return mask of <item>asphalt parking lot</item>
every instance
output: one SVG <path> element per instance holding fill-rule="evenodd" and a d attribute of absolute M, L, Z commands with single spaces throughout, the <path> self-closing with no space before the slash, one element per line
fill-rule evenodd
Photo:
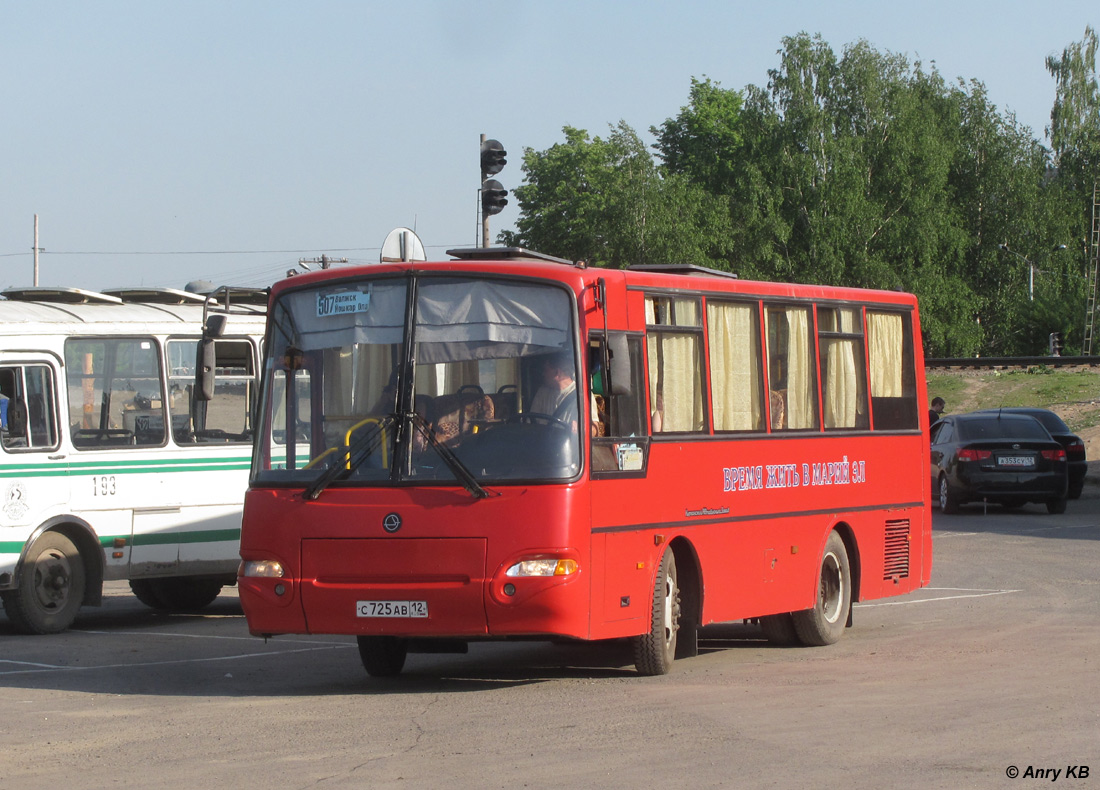
<path fill-rule="evenodd" d="M 231 589 L 201 616 L 170 616 L 149 611 L 129 595 L 125 584 L 111 584 L 104 607 L 84 610 L 71 632 L 51 637 L 19 637 L 0 619 L 0 732 L 3 742 L 0 788 L 221 786 L 258 787 L 547 787 L 556 786 L 783 787 L 804 783 L 852 787 L 1034 787 L 1038 769 L 1060 769 L 1060 781 L 1088 784 L 1080 769 L 1100 771 L 1100 616 L 1100 488 L 1092 487 L 1062 515 L 1050 516 L 1038 505 L 1011 512 L 973 507 L 954 517 L 934 513 L 935 561 L 931 585 L 912 595 L 857 605 L 854 625 L 838 644 L 827 648 L 774 648 L 762 640 L 757 628 L 740 623 L 705 628 L 700 657 L 679 662 L 667 677 L 638 678 L 622 645 L 475 644 L 468 655 L 414 655 L 400 678 L 377 680 L 364 675 L 353 640 L 343 637 L 251 638 Z"/>

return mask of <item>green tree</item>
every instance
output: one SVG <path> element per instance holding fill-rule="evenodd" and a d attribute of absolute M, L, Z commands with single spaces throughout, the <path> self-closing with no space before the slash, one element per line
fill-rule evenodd
<path fill-rule="evenodd" d="M 1090 248 L 1094 190 L 1100 182 L 1100 90 L 1098 86 L 1096 60 L 1100 42 L 1094 28 L 1087 26 L 1082 40 L 1066 46 L 1061 57 L 1048 56 L 1045 66 L 1056 82 L 1055 97 L 1047 132 L 1051 140 L 1057 176 L 1052 194 L 1057 194 L 1061 210 L 1052 210 L 1052 219 L 1062 222 L 1061 232 L 1071 249 L 1063 259 L 1066 264 L 1057 275 L 1073 287 L 1067 299 L 1077 312 L 1074 330 L 1066 334 L 1068 347 L 1080 348 L 1087 314 L 1087 287 L 1082 273 L 1092 266 L 1091 256 L 1096 252 Z"/>
<path fill-rule="evenodd" d="M 1047 69 L 1056 81 L 1056 93 L 1051 115 L 1051 124 L 1048 131 L 1058 167 L 1066 171 L 1066 176 L 1078 179 L 1090 190 L 1094 179 L 1100 175 L 1100 88 L 1097 81 L 1096 58 L 1100 42 L 1094 28 L 1087 26 L 1082 40 L 1066 47 L 1061 57 L 1049 56 L 1046 60 Z"/>
<path fill-rule="evenodd" d="M 629 126 L 620 121 L 605 140 L 569 126 L 562 129 L 566 139 L 543 152 L 525 149 L 523 163 L 525 182 L 514 191 L 521 213 L 516 232 L 502 232 L 500 241 L 575 260 L 585 260 L 591 264 L 617 268 L 635 264 L 679 262 L 713 266 L 715 248 L 720 254 L 728 238 L 728 216 L 717 210 L 717 202 L 700 187 L 679 176 L 662 177 L 645 144 Z"/>
<path fill-rule="evenodd" d="M 1089 27 L 1084 40 L 1047 63 L 1059 83 L 1051 130 L 1054 158 L 1014 116 L 993 106 L 982 83 L 960 79 L 950 85 L 935 71 L 859 40 L 838 54 L 820 37 L 801 34 L 783 39 L 778 66 L 769 71 L 766 85 L 731 91 L 708 78 L 692 79 L 687 101 L 678 114 L 651 128 L 655 158 L 632 129 L 620 122 L 604 140 L 566 126 L 565 141 L 542 152 L 524 152 L 525 184 L 515 191 L 522 213 L 515 233 L 501 235 L 504 241 L 602 265 L 685 262 L 732 270 L 742 277 L 914 291 L 920 299 L 927 354 L 935 356 L 1042 354 L 1050 331 L 1063 331 L 1070 351 L 1076 336 L 1066 330 L 1082 312 L 1085 288 L 1079 251 L 1085 233 L 1082 185 L 1091 186 L 1100 157 L 1100 116 L 1095 74 L 1096 36 Z"/>
<path fill-rule="evenodd" d="M 728 194 L 732 186 L 735 169 L 742 155 L 742 138 L 740 126 L 740 114 L 743 101 L 740 93 L 724 89 L 708 79 L 698 80 L 692 77 L 688 105 L 681 108 L 679 115 L 674 119 L 667 119 L 658 127 L 652 127 L 650 131 L 656 136 L 655 147 L 667 173 L 685 176 L 714 195 Z"/>

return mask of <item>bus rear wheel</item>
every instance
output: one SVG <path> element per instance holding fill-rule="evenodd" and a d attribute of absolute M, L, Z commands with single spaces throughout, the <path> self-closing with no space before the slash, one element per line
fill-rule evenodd
<path fill-rule="evenodd" d="M 668 674 L 675 658 L 681 609 L 676 562 L 672 551 L 666 549 L 659 566 L 652 594 L 650 626 L 650 632 L 634 637 L 635 666 L 640 675 L 648 676 Z"/>
<path fill-rule="evenodd" d="M 849 560 L 843 539 L 834 530 L 827 540 L 820 567 L 816 604 L 810 609 L 792 613 L 792 620 L 801 643 L 810 646 L 820 646 L 832 644 L 839 640 L 846 626 L 851 606 L 852 591 Z"/>
<path fill-rule="evenodd" d="M 224 585 L 220 581 L 200 578 L 174 577 L 155 579 L 132 579 L 129 584 L 136 597 L 143 603 L 151 608 L 176 612 L 194 612 L 206 607 L 216 599 Z"/>
<path fill-rule="evenodd" d="M 777 614 L 760 617 L 760 623 L 764 635 L 768 642 L 777 646 L 788 647 L 801 644 L 790 613 Z"/>
<path fill-rule="evenodd" d="M 366 672 L 373 677 L 392 677 L 400 674 L 403 669 L 407 657 L 408 643 L 406 639 L 392 636 L 357 636 L 357 643 L 361 661 Z"/>
<path fill-rule="evenodd" d="M 72 541 L 60 532 L 45 532 L 34 541 L 27 553 L 17 588 L 2 593 L 4 607 L 9 619 L 19 631 L 29 634 L 47 634 L 63 632 L 72 624 L 83 601 L 86 587 L 86 573 L 82 557 Z"/>

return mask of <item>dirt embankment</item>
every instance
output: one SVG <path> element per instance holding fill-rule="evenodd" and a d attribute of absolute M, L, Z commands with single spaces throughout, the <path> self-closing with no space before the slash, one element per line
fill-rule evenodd
<path fill-rule="evenodd" d="M 1085 443 L 1087 457 L 1100 467 L 1100 367 L 1062 368 L 1050 375 L 1033 375 L 984 370 L 929 371 L 929 398 L 945 390 L 949 413 L 960 413 L 982 408 L 995 408 L 998 404 L 1038 406 L 1056 412 Z"/>

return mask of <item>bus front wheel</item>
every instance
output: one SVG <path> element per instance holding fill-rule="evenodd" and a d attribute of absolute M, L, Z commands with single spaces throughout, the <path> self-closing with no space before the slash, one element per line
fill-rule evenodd
<path fill-rule="evenodd" d="M 392 677 L 400 674 L 407 658 L 408 644 L 406 639 L 390 636 L 358 636 L 357 641 L 360 658 L 364 668 L 371 677 Z"/>
<path fill-rule="evenodd" d="M 668 674 L 675 656 L 681 609 L 677 569 L 674 555 L 670 549 L 666 549 L 659 566 L 652 594 L 650 626 L 650 632 L 634 637 L 635 666 L 639 674 L 648 676 Z"/>
<path fill-rule="evenodd" d="M 800 640 L 805 646 L 820 646 L 832 644 L 839 640 L 846 626 L 851 606 L 852 590 L 849 560 L 843 539 L 834 530 L 827 540 L 820 567 L 817 600 L 811 609 L 792 613 L 794 626 Z"/>
<path fill-rule="evenodd" d="M 9 619 L 19 631 L 29 634 L 47 634 L 63 632 L 72 624 L 83 601 L 86 587 L 86 573 L 82 557 L 73 542 L 63 534 L 53 531 L 44 533 L 34 541 L 27 553 L 17 587 L 2 593 L 4 607 Z"/>

